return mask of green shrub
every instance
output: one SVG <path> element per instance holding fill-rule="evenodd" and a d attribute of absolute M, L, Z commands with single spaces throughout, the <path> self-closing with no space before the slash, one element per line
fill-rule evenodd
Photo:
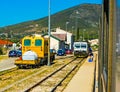
<path fill-rule="evenodd" d="M 3 53 L 2 47 L 0 47 L 0 55 L 4 54 Z"/>
<path fill-rule="evenodd" d="M 4 55 L 7 54 L 7 48 L 1 47 L 0 48 L 0 55 Z"/>
<path fill-rule="evenodd" d="M 93 51 L 98 50 L 99 45 L 95 44 L 97 45 L 92 46 Z"/>

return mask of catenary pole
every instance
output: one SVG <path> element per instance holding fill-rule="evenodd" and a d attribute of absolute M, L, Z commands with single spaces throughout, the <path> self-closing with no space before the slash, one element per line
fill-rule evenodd
<path fill-rule="evenodd" d="M 47 65 L 50 66 L 50 36 L 51 32 L 50 27 L 50 14 L 51 16 L 50 11 L 50 3 L 51 5 L 50 0 L 48 0 L 48 61 Z"/>

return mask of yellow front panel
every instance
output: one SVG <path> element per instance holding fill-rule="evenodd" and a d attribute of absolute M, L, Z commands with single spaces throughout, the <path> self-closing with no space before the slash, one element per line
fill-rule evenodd
<path fill-rule="evenodd" d="M 39 64 L 39 61 L 35 60 L 17 60 L 16 59 L 15 64 L 20 64 L 27 65 L 25 64 L 30 65 Z"/>

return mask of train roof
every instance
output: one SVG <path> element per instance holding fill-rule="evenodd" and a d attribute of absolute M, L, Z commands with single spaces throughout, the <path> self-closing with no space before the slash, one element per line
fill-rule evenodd
<path fill-rule="evenodd" d="M 34 37 L 41 37 L 42 39 L 43 36 L 39 34 L 31 34 L 33 35 L 28 35 L 22 38 L 23 39 Z"/>
<path fill-rule="evenodd" d="M 80 41 L 82 42 L 73 42 L 76 43 L 87 43 L 89 42 L 84 42 Z"/>

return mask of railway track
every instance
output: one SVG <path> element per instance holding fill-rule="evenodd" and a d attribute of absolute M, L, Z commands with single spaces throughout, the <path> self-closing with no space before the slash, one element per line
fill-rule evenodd
<path fill-rule="evenodd" d="M 0 71 L 0 76 L 4 75 L 11 72 L 18 70 L 19 69 L 16 65 L 16 67 L 2 71 Z M 75 56 L 69 56 L 65 57 L 61 57 L 54 59 L 57 60 L 65 59 L 70 58 Z"/>
<path fill-rule="evenodd" d="M 80 59 L 75 59 L 71 61 L 65 65 L 61 67 L 46 77 L 36 83 L 36 84 L 25 90 L 23 91 L 26 92 L 54 92 L 57 88 L 60 84 L 61 86 L 61 84 L 72 72 L 73 71 L 80 65 L 78 64 L 82 64 L 82 61 L 86 61 L 83 59 L 78 60 Z"/>
<path fill-rule="evenodd" d="M 25 85 L 24 84 L 26 80 L 28 83 L 28 81 L 32 79 L 30 78 L 36 77 L 40 77 L 40 75 L 42 79 L 43 76 L 46 76 L 46 73 L 50 73 L 51 72 L 55 70 L 53 69 L 57 69 L 65 64 L 71 60 L 71 58 L 66 58 L 68 59 L 62 59 L 60 62 L 56 61 L 55 64 L 51 65 L 51 67 L 45 66 L 35 69 L 18 69 L 17 71 L 13 71 L 17 73 L 17 74 L 12 73 L 14 72 L 10 72 L 6 74 L 0 76 L 0 84 L 1 82 L 0 87 L 0 92 L 10 92 L 9 89 L 11 90 L 15 90 L 14 89 L 16 90 L 16 88 L 19 90 L 18 87 L 20 88 L 22 88 L 18 86 Z M 27 73 L 26 76 L 21 76 L 26 73 Z M 6 76 L 8 78 L 3 78 Z M 18 91 L 14 91 L 14 92 L 18 92 Z M 72 58 L 74 58 L 73 56 Z"/>
<path fill-rule="evenodd" d="M 74 55 L 69 55 L 71 56 L 56 56 L 58 57 L 54 60 L 61 60 L 62 59 L 74 57 Z"/>
<path fill-rule="evenodd" d="M 13 72 L 19 69 L 16 67 L 14 68 L 13 68 L 6 70 L 0 72 L 0 76 L 4 75 L 8 73 Z"/>

